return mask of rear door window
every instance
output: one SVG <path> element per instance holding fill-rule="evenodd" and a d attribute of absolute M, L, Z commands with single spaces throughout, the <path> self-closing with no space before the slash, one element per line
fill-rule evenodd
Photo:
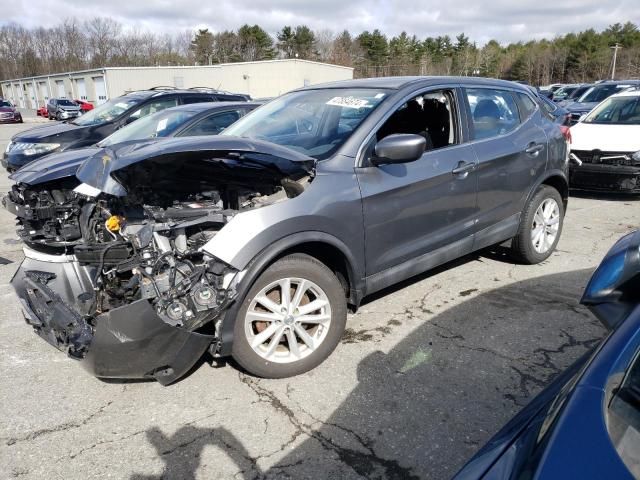
<path fill-rule="evenodd" d="M 491 138 L 506 134 L 516 129 L 520 124 L 520 119 L 517 106 L 511 92 L 505 90 L 478 88 L 467 88 L 465 90 L 471 113 L 473 132 L 473 137 L 475 140 Z"/>
<path fill-rule="evenodd" d="M 185 104 L 190 104 L 206 102 L 210 102 L 215 100 L 213 96 L 207 95 L 199 95 L 195 96 L 193 95 L 189 95 L 191 96 L 186 96 L 182 98 L 182 103 Z"/>
<path fill-rule="evenodd" d="M 230 125 L 240 118 L 241 114 L 238 110 L 233 110 L 229 111 L 219 112 L 208 116 L 198 121 L 179 135 L 180 136 L 215 135 L 217 135 Z"/>
<path fill-rule="evenodd" d="M 167 108 L 173 107 L 178 105 L 177 97 L 171 97 L 167 98 L 160 99 L 146 103 L 139 109 L 132 113 L 130 117 L 134 119 L 138 119 L 154 113 L 158 112 Z"/>

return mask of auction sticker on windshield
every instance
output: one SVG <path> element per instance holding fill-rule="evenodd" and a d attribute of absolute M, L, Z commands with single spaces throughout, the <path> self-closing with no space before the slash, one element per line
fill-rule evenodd
<path fill-rule="evenodd" d="M 350 96 L 346 97 L 334 97 L 325 103 L 328 105 L 359 109 L 363 107 L 369 106 L 368 101 L 364 99 L 360 99 Z"/>

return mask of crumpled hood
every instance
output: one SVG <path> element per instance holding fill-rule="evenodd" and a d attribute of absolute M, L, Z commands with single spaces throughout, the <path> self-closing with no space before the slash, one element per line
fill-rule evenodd
<path fill-rule="evenodd" d="M 58 143 L 62 142 L 68 138 L 71 139 L 68 133 L 87 128 L 69 123 L 57 123 L 55 124 L 42 126 L 33 128 L 20 133 L 11 138 L 13 142 L 37 143 L 48 142 L 54 142 L 58 139 Z"/>
<path fill-rule="evenodd" d="M 83 148 L 85 149 L 72 150 L 50 154 L 26 165 L 14 173 L 9 178 L 17 183 L 21 183 L 29 185 L 35 185 L 67 177 L 75 176 L 78 167 L 88 158 L 100 151 L 102 149 L 95 147 Z"/>
<path fill-rule="evenodd" d="M 211 154 L 211 160 L 216 159 L 238 163 L 244 163 L 275 169 L 286 175 L 299 173 L 301 169 L 311 172 L 315 164 L 316 160 L 294 150 L 262 140 L 228 136 L 204 136 L 180 138 L 160 139 L 131 144 L 120 144 L 114 147 L 107 147 L 96 153 L 82 164 L 76 175 L 80 181 L 105 193 L 117 196 L 123 196 L 127 194 L 126 188 L 115 180 L 112 175 L 115 172 L 137 163 L 158 158 L 182 154 L 187 155 L 201 153 Z"/>
<path fill-rule="evenodd" d="M 635 152 L 640 150 L 640 125 L 615 125 L 595 124 L 580 122 L 570 128 L 572 140 L 571 147 L 572 150 L 599 150 L 605 152 Z"/>

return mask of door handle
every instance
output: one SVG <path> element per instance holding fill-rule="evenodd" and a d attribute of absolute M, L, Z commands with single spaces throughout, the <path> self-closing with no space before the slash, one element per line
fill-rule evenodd
<path fill-rule="evenodd" d="M 453 174 L 462 176 L 464 179 L 467 175 L 467 174 L 475 169 L 476 164 L 462 161 L 460 161 L 457 166 L 452 171 Z"/>
<path fill-rule="evenodd" d="M 538 143 L 531 143 L 525 149 L 525 153 L 532 155 L 536 155 L 541 151 L 544 149 L 544 144 Z"/>

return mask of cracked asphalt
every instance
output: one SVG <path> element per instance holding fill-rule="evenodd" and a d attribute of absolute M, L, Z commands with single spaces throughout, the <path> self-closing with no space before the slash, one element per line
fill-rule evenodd
<path fill-rule="evenodd" d="M 449 478 L 505 422 L 566 367 L 600 340 L 605 330 L 577 301 L 592 271 L 615 240 L 638 225 L 640 198 L 603 196 L 573 196 L 558 250 L 544 265 L 526 266 L 511 264 L 500 247 L 471 255 L 367 299 L 356 314 L 351 314 L 343 342 L 325 363 L 306 375 L 284 380 L 262 380 L 246 375 L 230 364 L 215 369 L 204 362 L 187 378 L 168 388 L 152 382 L 107 382 L 92 378 L 77 364 L 33 334 L 22 319 L 18 303 L 8 284 L 22 257 L 11 215 L 0 210 L 0 478 L 41 479 L 160 479 Z M 0 126 L 0 146 L 3 150 L 10 136 L 26 126 Z M 10 183 L 3 172 L 0 177 L 0 191 L 8 190 Z"/>

